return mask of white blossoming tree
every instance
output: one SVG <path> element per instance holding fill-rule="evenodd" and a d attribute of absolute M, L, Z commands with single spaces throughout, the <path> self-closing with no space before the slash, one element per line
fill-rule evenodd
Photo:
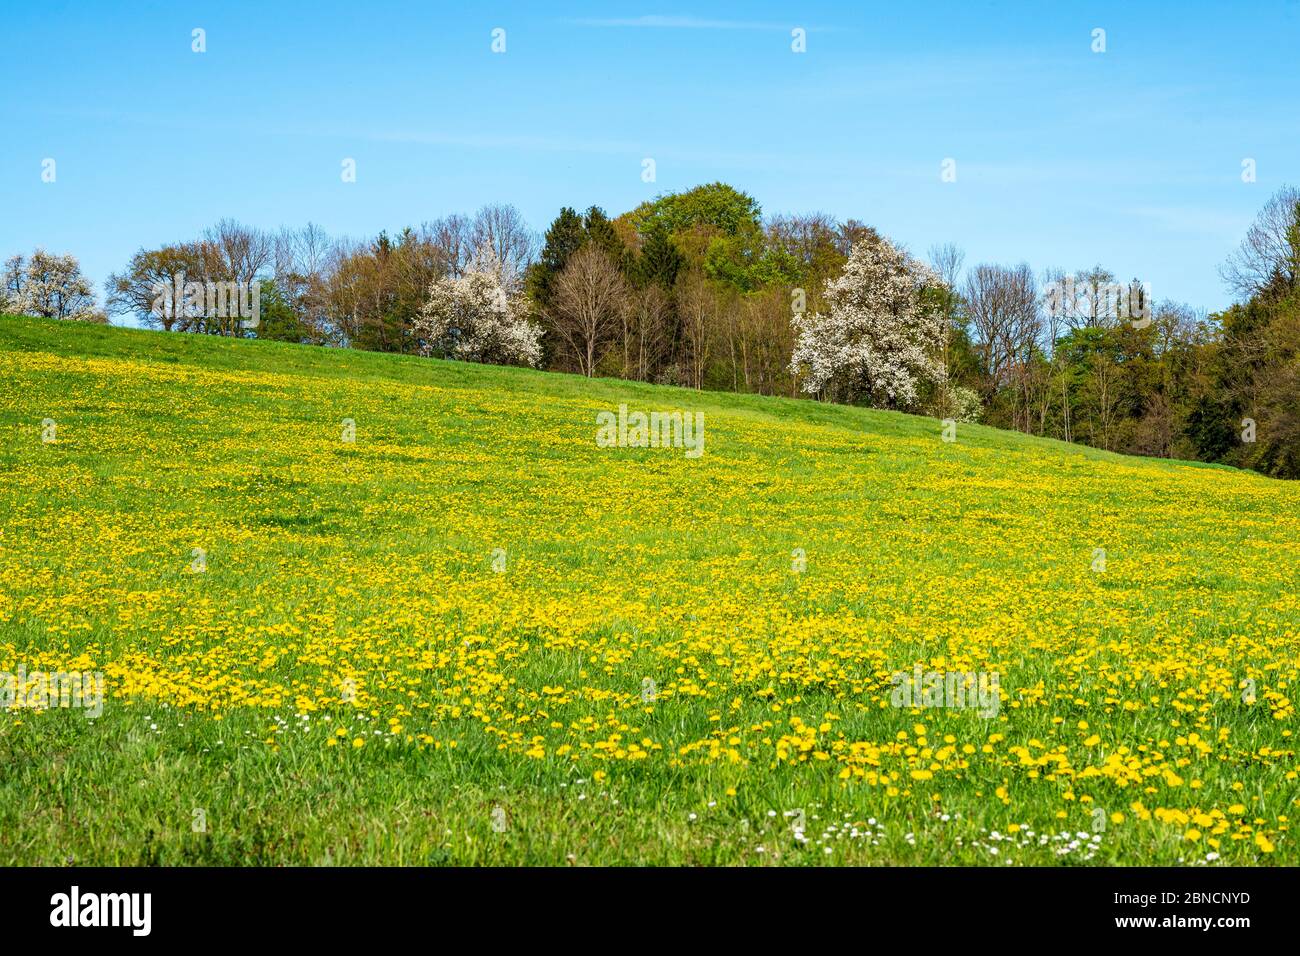
<path fill-rule="evenodd" d="M 826 283 L 824 294 L 830 312 L 795 315 L 792 322 L 796 339 L 790 370 L 801 377 L 801 389 L 851 402 L 864 398 L 874 406 L 894 408 L 912 406 L 919 400 L 918 387 L 923 383 L 941 384 L 946 376 L 941 359 L 944 317 L 936 293 L 942 280 L 926 265 L 905 254 L 883 238 L 870 237 L 855 244 L 840 276 Z"/>
<path fill-rule="evenodd" d="M 16 254 L 5 261 L 0 278 L 0 312 L 68 320 L 104 323 L 107 318 L 96 309 L 95 294 L 90 282 L 84 275 L 75 256 L 50 254 L 39 248 L 27 259 Z"/>
<path fill-rule="evenodd" d="M 415 321 L 415 332 L 422 342 L 423 352 L 454 359 L 495 364 L 521 364 L 536 366 L 541 360 L 540 329 L 529 321 L 526 307 L 521 297 L 521 283 L 518 276 L 505 267 L 490 247 L 483 245 L 477 249 L 461 275 L 442 277 L 431 284 L 428 298 Z"/>

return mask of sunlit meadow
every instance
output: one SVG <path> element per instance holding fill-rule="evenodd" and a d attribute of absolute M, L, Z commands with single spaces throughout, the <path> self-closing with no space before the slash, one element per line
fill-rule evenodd
<path fill-rule="evenodd" d="M 465 864 L 1264 864 L 1300 862 L 1290 824 L 1300 792 L 1292 695 L 1300 660 L 1300 487 L 1246 472 L 1124 457 L 964 424 L 949 444 L 935 420 L 866 410 L 374 354 L 3 318 L 0 344 L 0 672 L 102 672 L 107 692 L 99 718 L 75 707 L 9 706 L 0 713 L 0 864 Z M 705 449 L 598 447 L 595 417 L 624 403 L 635 409 L 704 412 Z M 923 670 L 997 673 L 1001 697 L 993 717 L 971 708 L 892 706 L 891 674 Z"/>

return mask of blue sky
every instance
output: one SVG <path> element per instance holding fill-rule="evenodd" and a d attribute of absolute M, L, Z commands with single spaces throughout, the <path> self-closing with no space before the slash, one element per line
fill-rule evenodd
<path fill-rule="evenodd" d="M 1268 196 L 1284 182 L 1300 183 L 1300 3 L 1026 3 L 759 3 L 703 5 L 384 3 L 8 3 L 0 27 L 0 256 L 44 248 L 77 254 L 97 285 L 140 247 L 189 238 L 224 215 L 269 228 L 315 221 L 334 234 L 363 237 L 496 201 L 514 203 L 540 231 L 563 205 L 600 205 L 615 215 L 656 194 L 721 179 L 756 196 L 766 213 L 820 211 L 863 220 L 920 254 L 935 242 L 954 241 L 966 250 L 968 266 L 986 260 L 1076 269 L 1098 264 L 1150 283 L 1154 295 L 1213 310 L 1231 301 L 1216 271 Z M 807 52 L 791 52 L 791 29 L 807 30 Z M 206 30 L 207 53 L 191 52 L 192 29 Z M 357 182 L 341 182 L 341 161 L 356 159 Z M 956 159 L 957 182 L 941 182 L 941 162 Z M 642 182 L 642 159 L 656 160 L 657 182 Z M 1256 160 L 1257 182 L 1241 182 L 1244 158 Z M 493 54 L 491 31 L 505 29 L 506 53 Z M 1092 52 L 1094 28 L 1106 30 L 1106 53 Z M 56 159 L 56 182 L 40 179 L 45 158 Z"/>

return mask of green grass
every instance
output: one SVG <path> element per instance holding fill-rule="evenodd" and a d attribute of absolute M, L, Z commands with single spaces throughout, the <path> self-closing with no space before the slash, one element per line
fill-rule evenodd
<path fill-rule="evenodd" d="M 1297 862 L 1289 823 L 1297 795 L 1291 695 L 1300 658 L 1296 486 L 1223 467 L 1131 458 L 971 424 L 946 444 L 935 420 L 863 409 L 367 353 L 7 318 L 0 325 L 0 669 L 102 671 L 109 691 L 102 715 L 20 708 L 0 713 L 0 864 L 1026 864 Z M 891 707 L 889 675 L 913 668 L 998 672 L 1004 697 L 991 720 L 968 709 Z M 595 446 L 595 414 L 618 408 L 703 411 L 706 453 Z M 344 418 L 356 420 L 356 443 L 340 440 Z M 42 442 L 43 420 L 55 421 L 57 442 Z M 802 811 L 806 844 L 789 824 Z M 859 837 L 826 829 L 847 821 Z"/>

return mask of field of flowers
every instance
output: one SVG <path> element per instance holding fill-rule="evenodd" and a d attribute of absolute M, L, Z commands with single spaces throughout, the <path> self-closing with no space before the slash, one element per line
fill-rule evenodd
<path fill-rule="evenodd" d="M 1300 666 L 1300 487 L 1233 470 L 1128 458 L 965 424 L 945 443 L 938 421 L 874 411 L 409 358 L 0 318 L 0 673 L 103 673 L 103 711 L 33 705 L 12 690 L 0 717 L 0 864 L 248 863 L 837 864 L 1300 864 L 1290 822 L 1300 796 L 1292 695 Z M 596 415 L 625 404 L 634 409 L 704 412 L 705 451 L 597 446 Z M 996 674 L 995 707 L 895 706 L 893 674 L 921 672 Z"/>

